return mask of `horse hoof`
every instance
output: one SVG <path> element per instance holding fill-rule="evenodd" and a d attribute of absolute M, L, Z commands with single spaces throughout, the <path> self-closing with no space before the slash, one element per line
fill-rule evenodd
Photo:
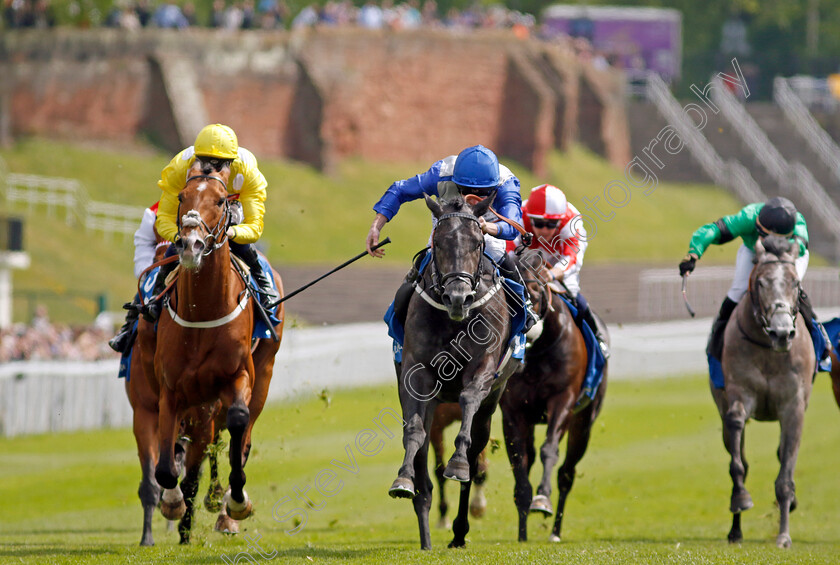
<path fill-rule="evenodd" d="M 469 463 L 464 460 L 455 460 L 453 457 L 448 463 L 443 474 L 444 478 L 461 482 L 470 482 Z"/>
<path fill-rule="evenodd" d="M 743 541 L 743 537 L 740 531 L 734 532 L 736 531 L 730 531 L 727 538 L 730 544 L 739 544 Z"/>
<path fill-rule="evenodd" d="M 553 511 L 550 500 L 546 495 L 537 495 L 533 498 L 528 512 L 535 513 L 540 513 L 547 517 L 553 515 Z"/>
<path fill-rule="evenodd" d="M 447 547 L 450 548 L 461 548 L 465 547 L 466 544 L 464 540 L 457 540 L 453 539 L 448 545 Z"/>
<path fill-rule="evenodd" d="M 560 536 L 555 534 L 551 534 L 549 537 L 549 542 L 554 543 L 559 543 L 561 540 Z"/>
<path fill-rule="evenodd" d="M 753 506 L 753 502 L 750 495 L 746 490 L 740 493 L 732 496 L 730 511 L 733 513 L 737 513 L 751 509 Z"/>
<path fill-rule="evenodd" d="M 402 477 L 398 477 L 392 484 L 389 490 L 389 495 L 393 498 L 400 498 L 413 499 L 416 493 L 413 481 L 410 479 Z"/>
<path fill-rule="evenodd" d="M 224 534 L 233 535 L 240 533 L 239 532 L 238 522 L 226 514 L 219 514 L 213 530 Z"/>
<path fill-rule="evenodd" d="M 209 490 L 203 501 L 205 508 L 212 513 L 216 513 L 220 511 L 222 506 L 224 491 L 223 487 L 218 483 L 210 490 Z"/>
<path fill-rule="evenodd" d="M 226 505 L 226 514 L 235 520 L 243 520 L 248 518 L 252 513 L 253 508 L 251 501 L 246 497 L 245 501 L 241 505 L 241 508 L 238 508 L 240 505 L 233 500 L 229 500 Z"/>
<path fill-rule="evenodd" d="M 788 534 L 781 534 L 776 538 L 776 543 L 777 547 L 785 549 L 790 548 L 792 544 L 792 540 Z"/>
<path fill-rule="evenodd" d="M 177 486 L 172 489 L 165 489 L 162 496 L 160 503 L 161 514 L 167 519 L 172 521 L 179 520 L 186 514 L 186 508 L 185 501 L 181 490 Z"/>
<path fill-rule="evenodd" d="M 182 498 L 179 502 L 169 503 L 165 501 L 161 501 L 160 510 L 161 508 L 161 514 L 167 519 L 173 521 L 179 520 L 186 514 L 186 507 L 185 502 Z"/>

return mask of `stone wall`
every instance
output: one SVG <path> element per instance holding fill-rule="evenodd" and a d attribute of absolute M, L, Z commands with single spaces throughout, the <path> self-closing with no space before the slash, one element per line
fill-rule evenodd
<path fill-rule="evenodd" d="M 0 36 L 0 68 L 8 68 L 0 94 L 0 119 L 11 133 L 113 141 L 131 140 L 141 133 L 173 152 L 192 142 L 196 125 L 205 121 L 226 123 L 236 130 L 242 143 L 261 157 L 287 157 L 302 160 L 327 171 L 344 156 L 358 156 L 371 160 L 431 161 L 480 142 L 542 174 L 548 149 L 565 146 L 580 139 L 616 164 L 630 153 L 620 82 L 609 74 L 581 68 L 577 60 L 555 46 L 519 40 L 504 31 L 458 35 L 443 31 L 375 32 L 355 29 L 307 30 L 303 33 L 249 32 L 226 34 L 200 28 L 180 32 L 145 30 L 135 33 L 101 30 L 14 31 Z"/>

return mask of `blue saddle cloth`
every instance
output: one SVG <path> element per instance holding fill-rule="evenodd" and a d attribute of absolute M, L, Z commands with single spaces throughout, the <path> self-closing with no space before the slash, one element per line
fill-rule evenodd
<path fill-rule="evenodd" d="M 582 321 L 580 325 L 586 346 L 588 358 L 582 393 L 593 400 L 603 379 L 604 369 L 606 365 L 606 360 L 600 347 L 596 336 L 593 330 L 586 321 Z M 559 295 L 561 299 L 565 302 L 573 317 L 577 319 L 578 310 L 565 296 Z"/>
<path fill-rule="evenodd" d="M 829 372 L 831 369 L 831 361 L 830 357 L 821 362 L 819 362 L 828 347 L 828 345 L 819 327 L 820 323 L 812 320 L 812 322 L 809 326 L 809 330 L 814 347 L 817 365 L 814 372 Z M 709 369 L 709 376 L 711 381 L 716 389 L 721 389 L 725 388 L 725 381 L 721 361 L 707 353 L 707 358 Z M 829 336 L 830 342 L 836 349 L 838 346 L 837 340 L 840 335 L 840 319 L 836 318 L 822 324 Z"/>
<path fill-rule="evenodd" d="M 148 273 L 140 288 L 144 305 L 153 295 L 153 291 L 160 267 L 156 267 Z M 133 347 L 129 347 L 121 356 L 118 377 L 130 380 L 130 369 Z M 271 335 L 265 323 L 260 316 L 255 316 L 252 339 L 270 339 Z M 269 274 L 272 288 L 277 291 L 276 283 L 271 265 L 265 257 L 258 255 L 263 271 Z M 276 316 L 279 305 L 270 311 L 269 318 L 273 325 L 279 324 L 281 320 Z M 251 287 L 259 288 L 253 276 L 249 276 Z M 136 332 L 139 320 L 134 323 L 131 331 Z"/>
<path fill-rule="evenodd" d="M 512 357 L 521 361 L 524 357 L 526 337 L 523 331 L 526 319 L 525 304 L 525 290 L 523 286 L 507 278 L 503 278 L 503 288 L 505 293 L 518 299 L 508 301 L 513 307 L 515 311 L 511 316 L 511 327 L 508 339 L 507 346 L 512 349 Z M 395 363 L 402 363 L 402 350 L 404 342 L 404 328 L 396 317 L 394 309 L 394 302 L 392 301 L 383 318 L 388 327 L 388 335 L 393 339 L 393 354 Z M 419 269 L 420 275 L 424 272 L 431 260 L 431 253 L 427 253 L 421 262 Z"/>

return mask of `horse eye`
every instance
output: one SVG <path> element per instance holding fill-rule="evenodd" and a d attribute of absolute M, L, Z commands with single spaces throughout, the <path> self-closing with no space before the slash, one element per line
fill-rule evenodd
<path fill-rule="evenodd" d="M 182 203 L 184 199 L 183 194 L 180 194 L 179 192 L 177 199 L 178 197 L 178 201 Z"/>
<path fill-rule="evenodd" d="M 223 206 L 224 203 L 226 199 L 224 197 L 220 197 L 217 203 L 217 204 L 219 207 Z"/>

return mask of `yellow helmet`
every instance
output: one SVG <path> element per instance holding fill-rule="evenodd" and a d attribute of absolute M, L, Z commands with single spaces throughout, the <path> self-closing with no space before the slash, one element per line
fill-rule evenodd
<path fill-rule="evenodd" d="M 221 159 L 235 159 L 238 154 L 238 143 L 236 135 L 230 127 L 220 124 L 212 124 L 204 127 L 198 134 L 194 144 L 194 148 L 196 156 L 202 156 L 213 157 Z"/>

